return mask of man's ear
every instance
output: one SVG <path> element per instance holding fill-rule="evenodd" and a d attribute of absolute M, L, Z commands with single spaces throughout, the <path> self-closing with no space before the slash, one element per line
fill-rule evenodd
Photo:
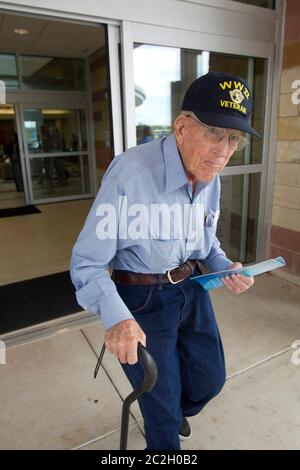
<path fill-rule="evenodd" d="M 182 115 L 178 115 L 174 122 L 174 132 L 176 139 L 176 140 L 179 145 L 182 145 L 184 140 L 185 124 L 185 117 Z"/>

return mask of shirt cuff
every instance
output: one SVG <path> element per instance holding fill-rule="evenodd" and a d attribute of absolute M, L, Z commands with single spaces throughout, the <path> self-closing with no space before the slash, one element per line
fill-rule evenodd
<path fill-rule="evenodd" d="M 76 294 L 77 301 L 84 309 L 101 317 L 105 331 L 106 331 L 113 326 L 118 323 L 125 320 L 134 319 L 134 318 L 125 304 L 119 295 L 113 282 L 112 281 L 110 287 L 105 294 L 99 294 L 99 290 L 96 289 L 94 283 L 97 283 L 97 279 L 77 291 Z M 98 295 L 95 295 L 96 291 Z"/>
<path fill-rule="evenodd" d="M 221 255 L 216 255 L 208 264 L 205 260 L 204 264 L 208 267 L 211 272 L 216 272 L 226 270 L 233 264 L 233 261 L 232 261 L 226 257 L 225 257 Z"/>

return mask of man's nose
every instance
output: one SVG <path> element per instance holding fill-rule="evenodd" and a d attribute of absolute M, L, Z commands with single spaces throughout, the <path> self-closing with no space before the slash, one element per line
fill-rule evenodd
<path fill-rule="evenodd" d="M 226 159 L 229 151 L 229 147 L 228 138 L 226 135 L 220 142 L 214 144 L 214 148 L 213 150 L 216 158 L 221 159 Z"/>

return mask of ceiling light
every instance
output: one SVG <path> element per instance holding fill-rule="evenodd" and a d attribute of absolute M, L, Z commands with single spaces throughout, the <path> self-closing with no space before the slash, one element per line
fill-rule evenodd
<path fill-rule="evenodd" d="M 24 35 L 28 34 L 30 32 L 27 29 L 17 28 L 13 30 L 15 31 L 14 32 L 15 34 Z"/>

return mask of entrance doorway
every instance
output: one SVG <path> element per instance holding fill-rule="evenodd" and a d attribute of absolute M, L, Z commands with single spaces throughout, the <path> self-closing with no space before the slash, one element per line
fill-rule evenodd
<path fill-rule="evenodd" d="M 13 105 L 1 105 L 0 111 L 0 209 L 18 207 L 27 204 L 34 204 L 83 196 L 91 195 L 91 163 L 89 157 L 89 146 L 87 130 L 88 109 L 79 105 L 74 108 L 59 107 L 55 108 L 49 106 L 52 96 L 44 107 Z M 25 198 L 25 190 L 27 190 L 27 198 Z"/>
<path fill-rule="evenodd" d="M 110 103 L 107 25 L 86 24 L 35 17 L 23 16 L 0 12 L 1 25 L 0 68 L 0 78 L 6 85 L 6 104 L 0 107 L 1 130 L 0 135 L 0 208 L 89 198 L 95 196 L 102 177 L 113 156 L 113 142 Z M 14 149 L 14 155 L 6 155 Z M 22 30 L 22 37 L 17 36 Z"/>
<path fill-rule="evenodd" d="M 88 150 L 89 146 L 87 132 L 87 109 L 77 107 L 73 109 L 63 107 L 56 109 L 48 107 L 43 108 L 30 106 L 22 108 L 22 119 L 24 143 L 24 154 L 29 185 L 29 193 L 32 203 L 44 202 L 53 199 L 71 198 L 78 196 L 91 194 L 91 176 L 89 156 Z"/>
<path fill-rule="evenodd" d="M 0 79 L 6 84 L 6 104 L 0 105 L 0 291 L 0 297 L 4 299 L 6 317 L 2 314 L 0 334 L 19 337 L 17 331 L 25 328 L 41 330 L 40 323 L 74 321 L 74 316 L 79 322 L 88 315 L 76 303 L 74 288 L 69 277 L 69 267 L 72 248 L 87 215 L 103 176 L 115 153 L 114 144 L 120 142 L 112 125 L 111 103 L 120 102 L 120 96 L 116 97 L 118 86 L 110 86 L 110 70 L 113 69 L 111 80 L 120 85 L 119 65 L 117 53 L 118 27 L 98 24 L 89 24 L 35 16 L 29 17 L 0 11 Z M 38 204 L 37 211 L 32 215 L 20 215 L 36 208 L 26 207 L 22 210 L 2 210 Z M 20 29 L 27 32 L 20 37 L 13 32 Z M 115 59 L 113 63 L 110 55 L 113 51 Z M 118 152 L 124 149 L 115 147 Z M 108 50 L 108 41 L 112 47 Z"/>
<path fill-rule="evenodd" d="M 13 105 L 2 105 L 0 108 L 0 209 L 23 206 L 25 205 L 23 172 L 22 171 L 20 151 L 19 140 L 19 136 L 17 130 L 15 109 Z"/>

